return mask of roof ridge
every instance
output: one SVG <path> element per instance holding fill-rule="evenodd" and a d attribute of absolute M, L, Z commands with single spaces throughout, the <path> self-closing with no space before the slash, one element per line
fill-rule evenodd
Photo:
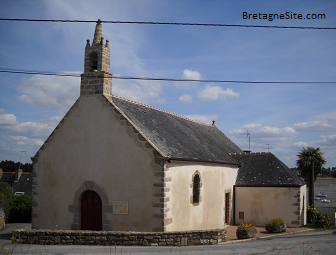
<path fill-rule="evenodd" d="M 188 120 L 193 122 L 207 126 L 215 126 L 211 124 L 208 124 L 196 121 L 191 119 L 174 113 L 161 109 L 155 107 L 142 103 L 127 99 L 119 96 L 113 95 L 111 96 L 117 98 L 118 98 L 129 102 L 140 105 L 156 110 L 170 114 L 174 116 Z"/>
<path fill-rule="evenodd" d="M 230 155 L 252 155 L 267 154 L 272 154 L 272 152 L 250 152 L 248 153 L 244 152 L 242 153 L 230 153 Z"/>
<path fill-rule="evenodd" d="M 15 174 L 15 172 L 2 172 L 3 174 L 7 174 L 12 173 L 10 174 Z M 23 172 L 20 174 L 31 174 L 33 173 L 27 172 Z"/>

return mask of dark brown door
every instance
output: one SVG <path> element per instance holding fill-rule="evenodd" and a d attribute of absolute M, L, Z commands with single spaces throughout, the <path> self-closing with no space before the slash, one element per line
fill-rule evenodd
<path fill-rule="evenodd" d="M 225 196 L 225 224 L 228 224 L 229 219 L 228 218 L 230 210 L 229 207 L 229 193 L 226 193 Z"/>
<path fill-rule="evenodd" d="M 97 193 L 93 191 L 87 190 L 83 195 L 81 201 L 81 229 L 84 230 L 102 230 L 102 203 L 100 197 Z"/>

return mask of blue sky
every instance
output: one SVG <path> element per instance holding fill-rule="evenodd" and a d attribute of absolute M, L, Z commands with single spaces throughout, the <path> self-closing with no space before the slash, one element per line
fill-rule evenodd
<path fill-rule="evenodd" d="M 198 79 L 260 81 L 336 81 L 336 30 L 286 29 L 230 27 L 180 26 L 164 25 L 114 24 L 103 23 L 103 38 L 110 40 L 111 56 L 111 71 L 114 75 Z M 248 139 L 244 133 L 249 132 L 251 137 L 251 150 L 255 152 L 267 151 L 269 146 L 274 154 L 290 167 L 294 167 L 297 153 L 305 146 L 320 147 L 327 161 L 326 167 L 336 166 L 336 84 L 246 84 L 123 80 L 113 79 L 112 94 L 137 101 L 209 124 L 214 120 L 219 128 L 244 150 L 248 149 Z M 0 0 L 0 18 L 104 20 L 207 23 L 290 26 L 336 27 L 336 1 L 204 1 L 191 0 L 171 1 L 142 0 L 106 1 L 71 1 L 65 0 L 6 1 Z M 19 161 L 21 150 L 28 152 L 22 155 L 22 162 L 28 162 L 78 97 L 80 82 L 79 78 L 0 73 L 0 160 L 10 160 Z M 88 38 L 92 41 L 95 23 L 64 23 L 0 21 L 0 68 L 8 68 L 60 72 L 83 72 L 84 49 Z M 325 14 L 326 19 L 243 20 L 242 12 L 268 14 L 301 13 L 304 18 L 306 14 Z"/>

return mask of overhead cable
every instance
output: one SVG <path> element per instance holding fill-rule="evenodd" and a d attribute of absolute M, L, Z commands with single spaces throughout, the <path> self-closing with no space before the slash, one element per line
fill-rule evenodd
<path fill-rule="evenodd" d="M 251 25 L 231 24 L 227 24 L 205 23 L 192 23 L 170 22 L 157 22 L 135 21 L 101 21 L 101 23 L 125 24 L 134 24 L 157 25 L 171 25 L 194 26 L 204 26 L 227 27 L 239 27 L 262 28 L 272 28 L 295 29 L 320 29 L 324 30 L 329 29 L 336 29 L 336 27 L 315 27 L 293 26 L 279 26 L 257 25 Z M 0 18 L 1 21 L 16 21 L 39 22 L 61 22 L 84 23 L 95 23 L 98 21 L 94 20 L 78 20 L 44 19 L 24 19 L 4 18 Z"/>
<path fill-rule="evenodd" d="M 250 81 L 228 80 L 217 80 L 205 79 L 207 80 L 201 79 L 188 79 L 166 78 L 143 77 L 121 76 L 111 75 L 111 78 L 115 79 L 136 80 L 140 80 L 163 81 L 186 82 L 196 82 L 219 83 L 234 83 L 267 84 L 335 84 L 336 81 Z M 88 76 L 92 76 L 91 74 L 89 75 L 76 73 L 64 72 L 37 71 L 31 70 L 14 69 L 4 68 L 0 68 L 0 73 L 9 73 L 24 74 L 41 75 L 64 76 L 77 77 Z"/>

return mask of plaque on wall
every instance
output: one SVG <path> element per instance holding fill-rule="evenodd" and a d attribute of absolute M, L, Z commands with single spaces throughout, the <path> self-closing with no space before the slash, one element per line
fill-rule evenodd
<path fill-rule="evenodd" d="M 124 201 L 114 201 L 113 203 L 112 201 L 113 213 L 114 214 L 128 214 L 128 202 Z"/>

